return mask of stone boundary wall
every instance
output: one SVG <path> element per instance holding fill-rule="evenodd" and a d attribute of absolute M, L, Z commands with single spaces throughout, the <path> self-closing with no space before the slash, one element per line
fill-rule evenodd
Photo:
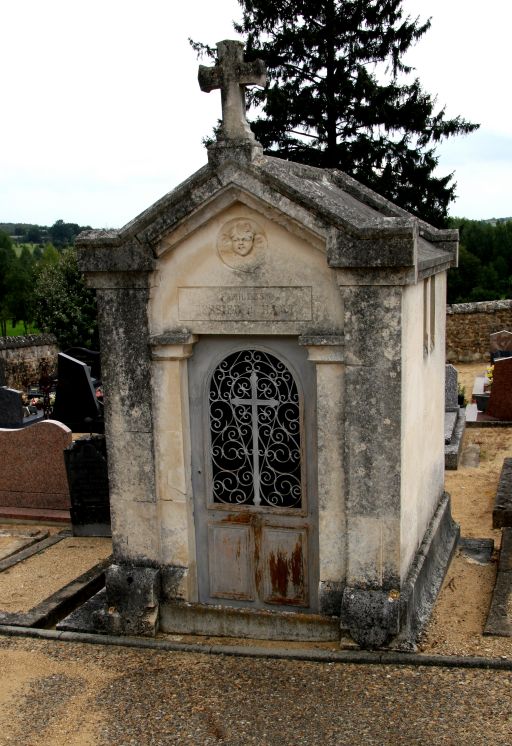
<path fill-rule="evenodd" d="M 40 366 L 41 362 L 47 362 L 51 372 L 57 369 L 57 357 L 59 350 L 56 339 L 53 335 L 49 334 L 8 337 L 0 337 L 0 386 L 4 385 L 13 388 L 21 390 L 32 384 L 37 384 L 40 377 Z"/>
<path fill-rule="evenodd" d="M 490 360 L 489 349 L 489 337 L 491 333 L 503 330 L 512 331 L 512 300 L 501 300 L 448 305 L 446 320 L 446 360 L 451 363 L 462 362 L 485 361 Z"/>

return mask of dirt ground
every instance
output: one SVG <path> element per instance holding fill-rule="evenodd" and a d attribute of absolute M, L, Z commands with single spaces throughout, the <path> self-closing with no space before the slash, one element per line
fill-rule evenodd
<path fill-rule="evenodd" d="M 471 403 L 472 392 L 475 378 L 479 376 L 484 376 L 487 368 L 487 363 L 483 361 L 482 362 L 463 364 L 456 364 L 455 366 L 459 374 L 458 378 L 459 384 L 463 386 L 465 390 L 465 396 L 468 403 Z"/>
<path fill-rule="evenodd" d="M 107 538 L 70 537 L 64 539 L 40 553 L 0 573 L 0 610 L 8 612 L 24 612 L 29 610 L 111 554 L 111 540 Z"/>
<path fill-rule="evenodd" d="M 480 449 L 480 462 L 477 468 L 459 466 L 458 470 L 445 472 L 445 487 L 452 497 L 452 514 L 461 527 L 461 537 L 492 538 L 495 544 L 495 555 L 491 564 L 481 565 L 471 561 L 458 551 L 449 568 L 431 620 L 420 647 L 426 653 L 498 656 L 512 657 L 512 638 L 482 636 L 489 608 L 497 570 L 497 553 L 500 545 L 501 531 L 492 528 L 492 513 L 496 491 L 504 458 L 512 457 L 512 428 L 466 428 L 463 449 L 475 443 Z M 483 374 L 486 367 L 484 363 L 456 365 L 459 372 L 459 380 L 466 388 L 466 397 L 470 400 L 475 376 Z"/>

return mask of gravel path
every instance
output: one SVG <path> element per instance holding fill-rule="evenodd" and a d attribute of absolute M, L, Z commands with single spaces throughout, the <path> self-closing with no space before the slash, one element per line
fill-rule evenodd
<path fill-rule="evenodd" d="M 512 674 L 499 671 L 307 663 L 287 660 L 262 660 L 49 642 L 37 640 L 0 638 L 0 658 L 3 672 L 0 688 L 0 743 L 28 746 L 132 746 L 166 746 L 174 744 L 283 746 L 365 744 L 451 744 L 508 746 L 512 741 Z"/>

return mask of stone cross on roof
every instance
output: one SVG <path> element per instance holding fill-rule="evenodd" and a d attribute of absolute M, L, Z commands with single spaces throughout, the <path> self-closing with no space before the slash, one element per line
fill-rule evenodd
<path fill-rule="evenodd" d="M 265 86 L 266 78 L 266 68 L 263 60 L 257 60 L 253 62 L 244 62 L 243 55 L 244 46 L 241 42 L 232 40 L 225 40 L 217 43 L 218 58 L 219 62 L 213 67 L 199 66 L 198 80 L 201 90 L 207 92 L 220 88 L 222 104 L 222 122 L 220 140 L 251 140 L 255 139 L 246 118 L 245 94 L 244 87 L 250 85 Z"/>

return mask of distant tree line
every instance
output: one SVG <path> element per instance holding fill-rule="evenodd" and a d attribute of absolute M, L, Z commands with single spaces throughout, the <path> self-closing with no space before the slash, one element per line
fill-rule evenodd
<path fill-rule="evenodd" d="M 38 330 L 55 334 L 61 349 L 78 345 L 98 349 L 98 343 L 95 293 L 87 288 L 78 269 L 74 247 L 74 239 L 83 228 L 77 225 L 59 220 L 49 228 L 37 225 L 0 223 L 0 336 L 5 336 L 21 323 L 21 330 L 26 334 L 33 323 Z M 448 272 L 448 303 L 457 303 L 512 298 L 512 218 L 483 221 L 476 221 L 463 218 L 449 218 L 450 227 L 458 228 L 460 233 L 459 267 Z"/>
<path fill-rule="evenodd" d="M 84 230 L 90 229 L 90 226 L 80 226 L 74 223 L 67 223 L 59 218 L 51 227 L 34 224 L 6 223 L 0 223 L 0 230 L 6 232 L 15 244 L 34 244 L 42 246 L 47 243 L 50 243 L 57 248 L 62 248 L 73 245 L 77 235 Z"/>
<path fill-rule="evenodd" d="M 512 218 L 507 220 L 478 221 L 461 218 L 449 218 L 450 227 L 458 228 L 460 237 L 459 268 L 448 272 L 448 303 L 471 302 L 512 298 Z"/>
<path fill-rule="evenodd" d="M 33 225 L 0 224 L 0 336 L 16 333 L 28 333 L 33 324 L 41 332 L 52 332 L 56 337 L 61 350 L 76 345 L 98 349 L 98 340 L 95 293 L 87 288 L 77 265 L 74 240 L 82 228 L 77 225 L 58 221 L 50 228 Z M 27 239 L 45 236 L 45 242 Z"/>

